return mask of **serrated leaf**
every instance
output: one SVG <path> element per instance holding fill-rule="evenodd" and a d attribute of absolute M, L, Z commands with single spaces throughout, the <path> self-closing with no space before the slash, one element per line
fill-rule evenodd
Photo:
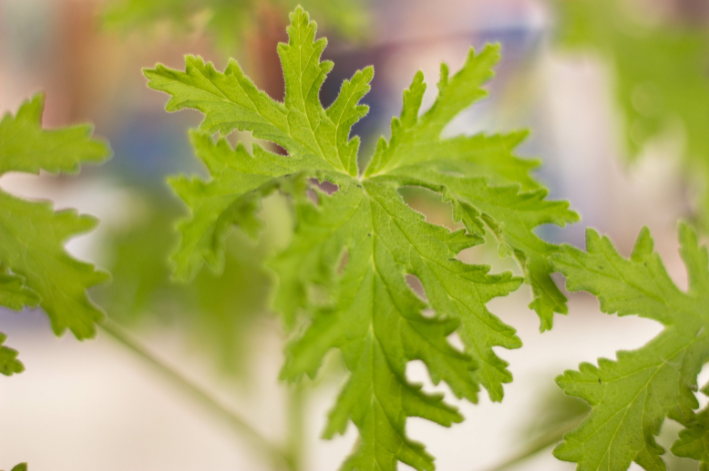
<path fill-rule="evenodd" d="M 490 267 L 466 264 L 456 259 L 461 250 L 482 243 L 484 231 L 491 230 L 500 238 L 501 249 L 515 254 L 535 290 L 535 304 L 548 328 L 553 311 L 564 312 L 564 298 L 551 281 L 547 257 L 558 248 L 535 237 L 531 229 L 543 223 L 565 224 L 578 218 L 564 203 L 546 202 L 546 191 L 528 174 L 538 163 L 520 159 L 512 153 L 526 133 L 441 139 L 441 132 L 456 115 L 486 94 L 481 87 L 499 59 L 499 47 L 490 45 L 477 55 L 472 49 L 462 70 L 451 78 L 443 65 L 438 100 L 428 112 L 418 116 L 425 86 L 422 73 L 417 74 L 410 89 L 405 92 L 402 116 L 393 120 L 391 140 L 381 140 L 368 167 L 361 173 L 357 166 L 358 138 L 349 138 L 351 126 L 366 114 L 366 107 L 357 103 L 368 90 L 373 70 L 365 68 L 343 84 L 339 98 L 325 110 L 317 95 L 333 63 L 319 61 L 327 41 L 316 38 L 316 25 L 300 7 L 291 16 L 288 44 L 278 45 L 287 85 L 284 104 L 260 93 L 233 59 L 223 73 L 198 58 L 187 56 L 185 73 L 161 66 L 145 71 L 150 87 L 169 93 L 168 111 L 194 107 L 206 114 L 199 133 L 193 133 L 196 151 L 211 172 L 209 181 L 179 178 L 178 192 L 193 213 L 182 225 L 183 241 L 174 259 L 192 261 L 178 264 L 178 275 L 189 279 L 205 260 L 218 269 L 221 258 L 219 247 L 232 225 L 253 228 L 255 204 L 267 190 L 283 189 L 286 181 L 296 210 L 296 230 L 291 244 L 269 263 L 279 277 L 274 304 L 289 327 L 305 325 L 289 345 L 282 377 L 291 380 L 316 375 L 327 352 L 339 348 L 350 373 L 325 430 L 326 438 L 342 432 L 351 421 L 359 428 L 360 440 L 343 469 L 393 471 L 400 460 L 419 470 L 433 469 L 433 458 L 404 432 L 408 417 L 419 416 L 446 426 L 463 419 L 454 408 L 444 403 L 441 396 L 427 394 L 406 378 L 406 364 L 414 359 L 424 362 L 434 383 L 446 382 L 456 396 L 475 402 L 481 384 L 495 401 L 503 397 L 503 384 L 512 380 L 507 364 L 494 353 L 493 347 L 516 348 L 522 345 L 514 330 L 486 309 L 487 302 L 517 289 L 522 281 L 509 273 L 489 274 Z M 397 189 L 411 185 L 431 188 L 453 203 L 455 217 L 465 222 L 466 229 L 453 232 L 430 223 L 404 203 Z M 282 146 L 289 155 L 275 155 L 255 146 L 253 156 L 240 146 L 235 151 L 223 140 L 214 142 L 208 134 L 232 132 L 237 129 Z M 406 274 L 419 278 L 427 299 L 422 299 L 407 283 Z M 466 347 L 462 353 L 451 346 L 447 337 L 457 331 Z M 329 182 L 338 188 L 330 195 L 311 181 Z M 245 211 L 233 210 L 246 199 L 251 203 Z M 305 197 L 308 186 L 317 202 Z"/>
<path fill-rule="evenodd" d="M 691 458 L 700 461 L 700 471 L 709 471 L 709 409 L 704 409 L 699 413 L 687 424 L 687 428 L 680 432 L 679 438 L 671 448 L 672 453 L 677 456 Z"/>
<path fill-rule="evenodd" d="M 621 258 L 609 239 L 589 229 L 587 233 L 587 252 L 565 245 L 562 253 L 553 256 L 554 266 L 567 277 L 567 288 L 571 291 L 586 290 L 599 298 L 602 312 L 621 315 L 636 315 L 657 321 L 665 326 L 664 330 L 645 346 L 636 350 L 618 352 L 616 361 L 601 359 L 597 366 L 582 363 L 579 371 L 568 371 L 556 379 L 567 394 L 584 398 L 593 408 L 580 427 L 565 435 L 565 440 L 554 452 L 559 459 L 578 463 L 578 470 L 625 470 L 634 461 L 647 470 L 665 470 L 665 465 L 660 456 L 664 451 L 654 440 L 666 416 L 685 425 L 692 423 L 698 403 L 693 393 L 697 388 L 697 376 L 709 356 L 709 263 L 706 247 L 699 247 L 695 233 L 683 223 L 680 227 L 681 254 L 688 271 L 690 284 L 688 292 L 682 292 L 670 279 L 659 256 L 653 252 L 653 242 L 647 228 L 641 232 L 630 259 Z"/>
<path fill-rule="evenodd" d="M 94 323 L 102 318 L 102 312 L 88 297 L 86 289 L 107 280 L 108 275 L 95 269 L 92 265 L 77 261 L 65 251 L 63 245 L 70 238 L 90 230 L 96 225 L 96 220 L 69 210 L 54 212 L 50 203 L 25 201 L 0 191 L 0 303 L 13 309 L 39 304 L 50 318 L 54 331 L 59 336 L 67 327 L 80 339 L 91 337 L 95 330 Z M 109 156 L 109 149 L 105 143 L 90 138 L 92 128 L 86 125 L 46 131 L 41 129 L 41 118 L 44 101 L 43 95 L 39 94 L 21 106 L 16 116 L 6 114 L 0 123 L 0 175 L 10 171 L 36 173 L 40 171 L 77 173 L 80 163 L 103 161 Z"/>

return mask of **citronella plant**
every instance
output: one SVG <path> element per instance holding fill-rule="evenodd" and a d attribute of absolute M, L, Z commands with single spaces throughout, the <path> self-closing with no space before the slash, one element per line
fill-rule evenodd
<path fill-rule="evenodd" d="M 619 255 L 610 241 L 589 229 L 586 250 L 544 242 L 533 231 L 542 224 L 564 225 L 579 219 L 566 203 L 546 200 L 547 191 L 529 174 L 539 163 L 517 157 L 515 150 L 527 132 L 442 138 L 441 133 L 455 116 L 485 96 L 484 86 L 499 58 L 499 46 L 488 46 L 478 53 L 471 50 L 462 68 L 452 76 L 442 64 L 437 97 L 430 109 L 420 110 L 426 85 L 420 71 L 404 94 L 402 114 L 392 120 L 390 139 L 381 138 L 371 159 L 359 158 L 359 138 L 350 136 L 351 127 L 369 111 L 358 101 L 368 92 L 374 69 L 364 68 L 343 84 L 338 98 L 325 110 L 318 93 L 333 63 L 319 61 L 327 41 L 316 38 L 316 25 L 300 7 L 291 14 L 288 43 L 278 45 L 286 86 L 284 104 L 259 91 L 233 59 L 222 73 L 198 57 L 187 56 L 185 72 L 160 66 L 145 72 L 151 88 L 169 93 L 168 111 L 190 108 L 203 112 L 205 121 L 189 135 L 197 155 L 209 170 L 209 178 L 178 176 L 169 181 L 191 212 L 179 225 L 181 241 L 172 259 L 175 278 L 190 282 L 207 266 L 218 274 L 227 270 L 223 283 L 212 283 L 204 292 L 242 282 L 228 274 L 228 246 L 246 239 L 228 239 L 234 227 L 255 239 L 263 222 L 259 208 L 264 197 L 278 191 L 289 199 L 295 223 L 290 242 L 258 267 L 274 271 L 277 280 L 272 299 L 289 339 L 280 376 L 292 384 L 317 375 L 328 352 L 339 350 L 348 376 L 329 414 L 324 436 L 330 439 L 353 423 L 360 436 L 341 470 L 395 471 L 400 461 L 420 471 L 434 469 L 434 458 L 405 432 L 408 417 L 420 417 L 447 427 L 464 419 L 440 394 L 429 394 L 407 377 L 407 363 L 422 360 L 434 384 L 445 382 L 455 396 L 475 403 L 482 388 L 493 401 L 501 401 L 512 374 L 493 348 L 520 348 L 516 332 L 487 309 L 487 302 L 529 284 L 533 297 L 530 306 L 540 316 L 540 331 L 551 329 L 554 313 L 567 313 L 566 300 L 550 276 L 561 271 L 571 291 L 587 290 L 599 298 L 602 312 L 637 315 L 662 323 L 664 330 L 644 347 L 561 374 L 556 380 L 566 394 L 584 399 L 591 406 L 587 417 L 576 427 L 585 408 L 575 406 L 553 419 L 523 454 L 510 458 L 503 468 L 550 444 L 559 428 L 572 427 L 554 453 L 560 459 L 577 463 L 577 470 L 625 470 L 634 462 L 649 471 L 664 470 L 663 449 L 654 441 L 667 417 L 685 427 L 671 450 L 676 456 L 693 458 L 709 471 L 709 409 L 699 410 L 697 377 L 709 356 L 709 253 L 688 225 L 680 225 L 680 251 L 689 275 L 689 289 L 683 292 L 670 279 L 645 228 L 628 260 Z M 285 447 L 272 442 L 201 389 L 165 365 L 108 320 L 87 295 L 87 289 L 105 281 L 108 275 L 72 258 L 64 249 L 66 239 L 91 229 L 96 220 L 68 211 L 54 212 L 50 204 L 23 200 L 0 190 L 0 305 L 16 310 L 38 306 L 47 313 L 57 335 L 69 328 L 79 340 L 93 336 L 98 325 L 228 422 L 261 450 L 275 469 L 304 470 L 297 435 Z M 105 161 L 110 151 L 104 143 L 90 139 L 90 127 L 80 126 L 48 131 L 41 128 L 42 94 L 0 120 L 0 172 L 76 172 L 82 163 Z M 454 219 L 462 228 L 454 231 L 431 223 L 405 203 L 399 191 L 408 186 L 432 190 L 452 206 Z M 524 277 L 491 273 L 488 266 L 467 264 L 458 259 L 461 250 L 488 242 L 516 260 Z M 0 332 L 0 373 L 10 375 L 24 371 L 16 351 L 5 345 L 6 336 Z M 302 385 L 291 386 L 291 425 L 302 425 Z M 269 144 L 232 147 L 224 137 L 237 129 Z M 424 291 L 419 295 L 406 278 L 416 277 Z M 116 268 L 127 278 L 133 269 L 129 262 Z M 456 349 L 448 337 L 456 333 L 464 346 Z M 228 307 L 213 306 L 216 317 L 227 315 Z M 147 283 L 165 286 L 160 272 Z M 132 246 L 126 258 L 142 257 Z M 325 180 L 333 191 L 322 191 Z"/>
<path fill-rule="evenodd" d="M 553 313 L 566 313 L 566 300 L 552 280 L 549 257 L 560 249 L 538 238 L 532 230 L 543 223 L 565 224 L 579 219 L 566 203 L 545 200 L 547 191 L 528 174 L 539 163 L 518 158 L 513 152 L 527 132 L 441 138 L 441 131 L 456 115 L 487 94 L 481 87 L 492 75 L 492 69 L 499 60 L 499 46 L 487 46 L 479 53 L 471 50 L 461 70 L 451 77 L 447 66 L 442 64 L 437 100 L 424 114 L 420 108 L 426 85 L 420 71 L 405 92 L 402 116 L 393 119 L 390 140 L 382 138 L 367 165 L 360 168 L 359 138 L 349 136 L 352 125 L 366 115 L 368 108 L 357 103 L 368 92 L 374 69 L 363 69 L 343 84 L 338 98 L 326 110 L 319 101 L 319 90 L 333 64 L 319 61 L 327 40 L 316 38 L 316 25 L 300 7 L 292 13 L 288 44 L 278 46 L 285 79 L 285 101 L 281 104 L 258 90 L 233 59 L 222 73 L 198 57 L 187 56 L 185 72 L 161 66 L 145 71 L 150 87 L 169 94 L 168 112 L 192 107 L 206 115 L 200 127 L 190 133 L 195 152 L 209 170 L 210 178 L 178 176 L 169 181 L 191 212 L 180 224 L 181 241 L 173 259 L 175 277 L 188 281 L 206 264 L 218 273 L 223 267 L 225 240 L 234 225 L 253 235 L 260 228 L 256 213 L 261 198 L 277 190 L 291 196 L 297 221 L 292 243 L 269 262 L 279 278 L 274 303 L 286 329 L 307 324 L 293 332 L 281 378 L 296 382 L 305 374 L 314 377 L 330 349 L 339 349 L 350 375 L 329 415 L 325 438 L 344 432 L 350 421 L 359 429 L 359 441 L 342 469 L 395 470 L 399 460 L 419 470 L 433 469 L 433 457 L 405 434 L 407 418 L 420 417 L 448 426 L 463 419 L 458 410 L 406 378 L 406 363 L 422 359 L 434 383 L 446 382 L 456 396 L 476 403 L 481 385 L 495 402 L 503 398 L 503 384 L 512 381 L 506 362 L 494 354 L 493 347 L 517 348 L 522 345 L 514 330 L 485 308 L 488 301 L 516 290 L 524 280 L 509 273 L 491 274 L 488 266 L 465 264 L 456 258 L 461 250 L 483 243 L 486 232 L 493 234 L 502 254 L 515 256 L 534 294 L 531 306 L 540 316 L 542 330 L 551 328 Z M 466 227 L 454 232 L 429 222 L 405 204 L 397 190 L 408 185 L 434 190 L 453 205 L 455 219 Z M 227 135 L 237 129 L 282 147 L 288 155 L 279 155 L 255 143 L 251 153 L 241 144 L 234 148 L 223 138 L 214 140 L 212 134 Z M 418 296 L 406 283 L 407 274 L 419 278 L 427 299 Z M 338 186 L 331 196 L 310 183 L 314 178 Z M 465 346 L 462 351 L 451 346 L 447 337 L 457 331 Z M 317 203 L 306 196 L 308 188 L 316 193 Z M 327 295 L 313 296 L 314 286 Z"/>

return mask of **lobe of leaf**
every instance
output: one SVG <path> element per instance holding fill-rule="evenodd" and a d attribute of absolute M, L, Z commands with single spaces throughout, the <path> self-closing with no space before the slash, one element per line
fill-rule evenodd
<path fill-rule="evenodd" d="M 24 372 L 24 366 L 17 358 L 18 352 L 3 345 L 8 336 L 0 332 L 0 374 L 10 376 L 14 374 Z"/>
<path fill-rule="evenodd" d="M 616 252 L 610 240 L 588 229 L 586 253 L 565 244 L 562 252 L 553 257 L 554 266 L 567 277 L 567 288 L 572 291 L 586 290 L 599 298 L 602 312 L 621 315 L 637 315 L 660 322 L 666 327 L 656 338 L 638 350 L 618 352 L 616 361 L 600 359 L 597 366 L 586 363 L 581 364 L 579 371 L 567 371 L 556 380 L 567 394 L 584 398 L 592 407 L 592 411 L 578 428 L 566 434 L 563 442 L 553 451 L 559 459 L 576 462 L 579 470 L 626 470 L 633 460 L 647 470 L 665 470 L 665 465 L 660 456 L 664 450 L 654 441 L 666 416 L 691 428 L 683 433 L 676 449 L 699 460 L 700 453 L 687 447 L 691 435 L 696 435 L 695 424 L 702 423 L 703 417 L 696 418 L 694 411 L 699 405 L 693 393 L 697 387 L 697 376 L 709 356 L 709 260 L 706 247 L 700 247 L 695 233 L 684 223 L 680 227 L 681 254 L 688 271 L 690 284 L 688 292 L 683 292 L 671 281 L 658 255 L 653 252 L 653 242 L 647 229 L 642 230 L 630 259 L 625 259 Z"/>
<path fill-rule="evenodd" d="M 285 102 L 280 104 L 258 90 L 234 60 L 220 73 L 210 64 L 188 55 L 184 73 L 161 66 L 145 71 L 149 87 L 169 93 L 168 111 L 191 107 L 205 113 L 200 131 L 192 133 L 194 148 L 211 173 L 208 180 L 178 177 L 171 182 L 192 213 L 180 226 L 182 241 L 174 257 L 177 277 L 190 279 L 205 262 L 218 270 L 223 259 L 223 240 L 234 225 L 254 233 L 257 203 L 268 191 L 279 190 L 291 195 L 296 213 L 295 233 L 289 246 L 275 256 L 269 264 L 279 277 L 273 304 L 288 328 L 301 327 L 288 346 L 282 377 L 295 382 L 304 374 L 316 376 L 325 355 L 334 348 L 341 352 L 350 375 L 330 416 L 325 437 L 343 432 L 350 421 L 357 426 L 361 439 L 343 469 L 394 471 L 400 461 L 420 470 L 434 469 L 433 458 L 405 432 L 408 417 L 422 417 L 445 426 L 463 420 L 456 409 L 407 380 L 406 366 L 412 359 L 424 362 L 434 383 L 446 382 L 457 397 L 476 402 L 481 384 L 495 402 L 503 399 L 503 384 L 513 380 L 505 361 L 497 356 L 493 347 L 516 348 L 522 345 L 514 330 L 486 309 L 488 301 L 516 290 L 523 281 L 509 273 L 491 274 L 488 266 L 466 264 L 456 259 L 461 250 L 481 243 L 487 229 L 499 237 L 501 249 L 515 255 L 525 270 L 525 279 L 534 287 L 535 305 L 548 329 L 553 312 L 565 312 L 565 300 L 551 280 L 548 256 L 559 249 L 538 239 L 531 229 L 545 223 L 564 224 L 578 219 L 565 203 L 545 201 L 546 191 L 528 173 L 539 163 L 520 159 L 513 154 L 526 132 L 492 136 L 480 135 L 441 139 L 441 132 L 458 113 L 486 95 L 482 87 L 499 59 L 499 46 L 488 46 L 478 54 L 471 50 L 462 69 L 450 78 L 447 66 L 442 66 L 438 100 L 423 116 L 419 114 L 426 85 L 420 72 L 404 95 L 402 117 L 393 119 L 391 140 L 381 139 L 367 169 L 357 169 L 359 138 L 349 138 L 352 125 L 366 114 L 368 108 L 357 103 L 369 89 L 374 70 L 365 68 L 343 84 L 339 98 L 325 110 L 317 95 L 333 63 L 319 61 L 327 41 L 316 38 L 316 25 L 300 7 L 291 14 L 288 44 L 278 45 L 286 83 Z M 430 223 L 404 203 L 397 190 L 410 184 L 435 190 L 453 203 L 456 218 L 464 221 L 466 229 L 453 232 Z M 234 149 L 224 140 L 213 141 L 211 132 L 228 133 L 237 129 L 282 146 L 289 155 L 275 155 L 256 145 L 252 155 L 241 145 Z M 417 276 L 425 292 L 425 301 L 407 285 L 405 275 Z M 337 185 L 337 191 L 330 195 L 307 182 L 316 179 Z M 453 348 L 447 338 L 456 331 L 464 343 L 464 352 Z M 318 203 L 305 196 L 309 186 Z"/>
<path fill-rule="evenodd" d="M 94 323 L 102 318 L 102 312 L 88 297 L 86 290 L 92 286 L 107 281 L 108 275 L 95 269 L 92 265 L 77 261 L 66 252 L 63 246 L 67 239 L 90 230 L 96 225 L 96 220 L 87 216 L 79 216 L 73 211 L 54 212 L 49 203 L 27 201 L 10 195 L 0 190 L 0 304 L 12 309 L 40 305 L 50 318 L 54 331 L 59 336 L 67 327 L 80 339 L 92 337 L 95 330 Z M 92 128 L 87 125 L 76 126 L 49 131 L 41 129 L 41 118 L 44 101 L 43 95 L 39 94 L 21 106 L 16 116 L 6 114 L 0 122 L 0 175 L 11 171 L 36 173 L 40 171 L 76 173 L 83 162 L 99 162 L 105 160 L 111 152 L 105 143 L 90 138 Z"/>

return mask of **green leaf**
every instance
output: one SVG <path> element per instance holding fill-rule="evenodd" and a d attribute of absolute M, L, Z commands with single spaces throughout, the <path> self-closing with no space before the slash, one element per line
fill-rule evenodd
<path fill-rule="evenodd" d="M 503 384 L 513 380 L 506 363 L 495 354 L 493 347 L 516 348 L 522 345 L 515 332 L 487 309 L 486 302 L 516 290 L 523 281 L 508 273 L 490 274 L 490 266 L 468 265 L 456 259 L 461 250 L 483 243 L 486 230 L 498 237 L 502 253 L 515 254 L 536 294 L 533 304 L 549 329 L 553 312 L 565 312 L 565 300 L 549 277 L 551 270 L 547 257 L 558 248 L 543 242 L 531 231 L 540 224 L 573 222 L 578 218 L 565 204 L 545 201 L 546 191 L 528 173 L 539 163 L 515 157 L 514 149 L 527 133 L 442 139 L 441 132 L 456 115 L 486 94 L 481 87 L 499 59 L 499 46 L 488 46 L 478 55 L 472 49 L 463 68 L 451 78 L 443 65 L 437 102 L 419 117 L 425 85 L 420 72 L 404 95 L 402 117 L 393 119 L 391 140 L 381 139 L 367 169 L 357 168 L 359 139 L 349 137 L 352 125 L 364 116 L 368 108 L 357 103 L 368 90 L 374 71 L 366 67 L 343 84 L 339 98 L 326 110 L 319 101 L 319 90 L 333 63 L 319 61 L 327 40 L 316 40 L 316 25 L 300 7 L 291 16 L 289 42 L 278 46 L 286 81 L 285 103 L 278 103 L 257 90 L 233 59 L 223 73 L 198 58 L 187 56 L 185 73 L 161 66 L 145 71 L 150 87 L 171 94 L 167 109 L 195 108 L 206 114 L 200 132 L 191 133 L 196 153 L 209 169 L 210 179 L 178 177 L 171 183 L 191 211 L 191 217 L 181 223 L 182 241 L 175 256 L 177 277 L 190 279 L 205 262 L 219 271 L 225 238 L 234 225 L 251 234 L 257 229 L 255 213 L 259 199 L 275 189 L 290 194 L 296 213 L 296 231 L 290 244 L 269 262 L 279 278 L 273 304 L 296 334 L 288 346 L 282 378 L 294 381 L 307 374 L 314 378 L 330 349 L 340 350 L 350 375 L 332 412 L 324 435 L 328 438 L 344 431 L 350 421 L 357 426 L 361 438 L 343 469 L 395 470 L 399 460 L 419 470 L 434 469 L 432 456 L 405 434 L 406 419 L 420 416 L 445 426 L 463 420 L 456 409 L 407 380 L 406 367 L 412 359 L 424 362 L 434 383 L 446 382 L 456 396 L 476 403 L 481 384 L 496 402 L 503 398 Z M 452 203 L 455 217 L 467 227 L 454 232 L 430 223 L 405 203 L 397 190 L 411 185 L 432 189 Z M 237 129 L 282 146 L 289 155 L 277 155 L 255 145 L 252 156 L 241 144 L 234 150 L 223 138 L 215 142 L 210 135 L 215 132 L 226 134 Z M 461 337 L 465 351 L 454 349 L 447 338 L 455 332 Z M 407 275 L 419 279 L 425 293 L 417 293 L 407 284 Z M 319 187 L 325 180 L 338 187 L 330 195 Z"/>
<path fill-rule="evenodd" d="M 587 253 L 567 245 L 562 252 L 553 257 L 554 266 L 567 277 L 567 288 L 571 291 L 586 290 L 599 298 L 602 312 L 621 316 L 636 315 L 657 321 L 665 326 L 664 330 L 646 345 L 636 350 L 618 352 L 616 361 L 600 359 L 597 366 L 582 363 L 579 371 L 568 371 L 556 379 L 567 394 L 585 399 L 592 407 L 591 413 L 578 428 L 565 435 L 565 441 L 555 449 L 555 456 L 563 460 L 577 462 L 579 470 L 626 470 L 633 460 L 647 470 L 665 470 L 665 465 L 660 456 L 664 451 L 654 440 L 666 416 L 687 426 L 692 423 L 698 403 L 693 393 L 697 388 L 697 376 L 709 355 L 709 259 L 706 248 L 698 245 L 696 234 L 685 224 L 680 225 L 681 254 L 689 275 L 689 291 L 683 293 L 670 279 L 659 256 L 653 252 L 653 242 L 647 228 L 641 232 L 630 259 L 625 259 L 619 255 L 608 238 L 601 238 L 593 229 L 587 231 Z"/>
<path fill-rule="evenodd" d="M 18 352 L 3 345 L 8 336 L 0 332 L 0 374 L 10 376 L 13 374 L 24 372 L 24 366 L 18 359 L 17 361 Z"/>
<path fill-rule="evenodd" d="M 70 210 L 54 212 L 50 203 L 25 201 L 0 191 L 0 303 L 13 309 L 39 304 L 50 317 L 54 331 L 59 336 L 67 327 L 80 339 L 92 337 L 95 330 L 94 323 L 102 318 L 102 312 L 88 297 L 86 289 L 107 280 L 108 275 L 95 269 L 92 265 L 78 261 L 65 252 L 63 245 L 70 238 L 90 230 L 96 225 L 96 219 L 86 216 L 80 216 Z M 91 139 L 91 127 L 86 125 L 46 131 L 40 128 L 44 97 L 39 94 L 21 106 L 16 116 L 6 114 L 0 122 L 0 175 L 11 171 L 36 173 L 40 171 L 76 173 L 83 162 L 101 162 L 109 156 L 107 144 Z"/>

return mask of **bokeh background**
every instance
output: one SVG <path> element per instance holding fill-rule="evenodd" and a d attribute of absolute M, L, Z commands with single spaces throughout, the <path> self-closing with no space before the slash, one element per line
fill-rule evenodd
<path fill-rule="evenodd" d="M 175 173 L 205 174 L 192 155 L 186 131 L 201 121 L 197 112 L 165 113 L 166 96 L 147 89 L 140 69 L 160 62 L 181 69 L 184 54 L 200 54 L 222 68 L 230 56 L 238 59 L 259 86 L 275 98 L 283 98 L 283 81 L 275 45 L 286 38 L 287 12 L 298 3 L 287 0 L 0 0 L 0 112 L 15 112 L 20 103 L 42 89 L 46 92 L 45 127 L 93 121 L 97 135 L 110 141 L 115 156 L 106 166 L 84 169 L 79 177 L 10 175 L 0 178 L 0 188 L 24 197 L 54 199 L 58 208 L 73 207 L 102 219 L 98 231 L 70 242 L 69 251 L 112 271 L 114 282 L 91 293 L 108 314 L 154 355 L 246 417 L 265 435 L 282 441 L 293 394 L 277 381 L 285 337 L 268 307 L 272 278 L 261 262 L 289 240 L 292 223 L 286 200 L 275 195 L 264 203 L 265 232 L 257 242 L 236 231 L 230 240 L 225 271 L 221 277 L 205 271 L 190 286 L 171 283 L 167 259 L 176 242 L 175 222 L 185 211 L 164 181 Z M 376 67 L 371 92 L 364 100 L 372 110 L 355 128 L 366 157 L 402 106 L 402 92 L 419 68 L 433 85 L 441 60 L 458 69 L 470 45 L 501 42 L 504 58 L 488 87 L 490 96 L 457 118 L 446 130 L 447 135 L 533 129 L 518 153 L 543 161 L 538 174 L 554 198 L 570 200 L 583 222 L 564 229 L 542 227 L 544 238 L 583 246 L 585 227 L 593 227 L 610 236 L 623 255 L 629 253 L 640 228 L 648 225 L 672 277 L 683 287 L 687 280 L 677 252 L 676 224 L 681 218 L 706 227 L 709 156 L 709 1 L 695 0 L 303 0 L 330 44 L 324 55 L 336 63 L 320 95 L 326 105 L 335 99 L 342 81 L 369 63 Z M 0 309 L 0 323 L 27 368 L 23 374 L 0 380 L 0 470 L 26 460 L 32 471 L 270 470 L 248 441 L 131 351 L 104 335 L 80 344 L 70 334 L 55 339 L 43 312 L 11 312 Z M 527 307 L 531 296 L 526 285 L 510 297 L 493 301 L 491 310 L 518 330 L 525 346 L 517 351 L 500 351 L 515 377 L 502 404 L 492 404 L 483 393 L 479 405 L 458 403 L 467 421 L 448 429 L 411 419 L 411 436 L 426 443 L 441 471 L 495 470 L 534 449 L 539 452 L 504 469 L 521 470 L 572 470 L 574 465 L 554 460 L 549 446 L 585 412 L 584 405 L 564 398 L 553 383 L 555 375 L 582 362 L 642 345 L 661 329 L 650 320 L 604 316 L 595 299 L 585 294 L 570 295 L 570 315 L 556 318 L 554 330 L 540 335 L 536 316 Z M 344 377 L 335 357 L 322 376 L 302 390 L 304 471 L 336 470 L 357 436 L 353 427 L 332 442 L 319 440 L 326 414 Z M 411 191 L 404 197 L 434 222 L 451 225 L 450 207 L 425 192 Z M 492 264 L 495 270 L 516 269 L 493 250 L 474 248 L 464 255 L 467 262 Z M 434 391 L 422 366 L 412 362 L 408 373 Z M 678 428 L 667 420 L 661 441 L 670 444 Z M 669 469 L 698 469 L 690 463 L 674 459 Z M 434 101 L 436 88 L 430 85 L 423 106 Z M 248 134 L 229 138 L 250 143 Z"/>

